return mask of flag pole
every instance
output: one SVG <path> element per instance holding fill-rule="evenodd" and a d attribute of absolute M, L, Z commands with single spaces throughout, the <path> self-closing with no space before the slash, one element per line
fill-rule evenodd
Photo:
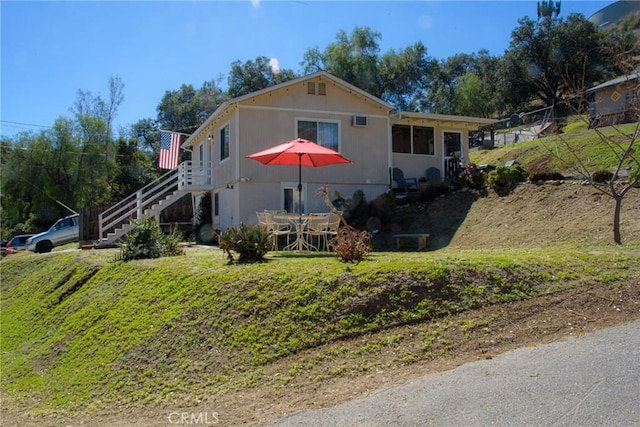
<path fill-rule="evenodd" d="M 297 189 L 298 189 L 298 197 L 299 195 L 298 202 L 298 210 L 300 217 L 302 214 L 302 201 L 301 197 L 302 193 L 301 174 L 302 167 L 301 163 L 302 153 L 298 153 L 299 161 L 299 181 Z"/>
<path fill-rule="evenodd" d="M 159 132 L 166 132 L 178 134 L 183 135 L 189 137 L 193 134 L 188 134 L 181 132 L 174 131 L 162 129 L 160 129 Z"/>

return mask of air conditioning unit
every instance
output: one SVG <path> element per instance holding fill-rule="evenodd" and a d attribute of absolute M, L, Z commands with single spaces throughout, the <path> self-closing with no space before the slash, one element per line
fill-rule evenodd
<path fill-rule="evenodd" d="M 366 116 L 360 116 L 354 115 L 352 118 L 352 126 L 357 127 L 366 127 L 368 123 L 368 117 Z"/>

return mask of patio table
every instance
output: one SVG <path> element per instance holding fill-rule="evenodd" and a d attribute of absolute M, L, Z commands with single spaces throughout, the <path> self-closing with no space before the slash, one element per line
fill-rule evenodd
<path fill-rule="evenodd" d="M 308 224 L 309 218 L 307 215 L 288 214 L 277 214 L 272 217 L 277 221 L 285 221 L 291 224 L 295 232 L 296 237 L 294 241 L 284 248 L 284 250 L 307 251 L 315 249 L 305 238 L 304 233 Z"/>

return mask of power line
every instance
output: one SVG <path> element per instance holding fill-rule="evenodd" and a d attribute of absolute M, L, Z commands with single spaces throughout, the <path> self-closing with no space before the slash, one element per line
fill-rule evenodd
<path fill-rule="evenodd" d="M 0 123 L 1 123 L 6 127 L 21 129 L 34 130 L 33 128 L 49 129 L 52 127 L 50 126 L 28 123 L 5 120 L 0 119 Z"/>
<path fill-rule="evenodd" d="M 8 144 L 0 144 L 0 148 L 7 148 L 11 150 L 17 150 L 33 152 L 39 151 L 46 152 L 56 152 L 60 150 L 52 149 L 44 149 L 40 148 L 36 149 L 27 147 L 18 147 Z M 63 152 L 66 154 L 84 156 L 103 156 L 108 153 L 87 153 L 83 152 L 67 150 Z M 124 154 L 109 154 L 109 156 L 122 157 L 131 157 L 130 155 Z M 98 144 L 90 144 L 94 146 L 98 146 Z"/>

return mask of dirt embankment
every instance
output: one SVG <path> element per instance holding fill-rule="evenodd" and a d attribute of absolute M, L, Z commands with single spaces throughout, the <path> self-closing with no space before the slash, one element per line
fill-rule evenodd
<path fill-rule="evenodd" d="M 589 185 L 568 181 L 562 183 L 539 185 L 528 183 L 515 186 L 509 194 L 500 195 L 491 189 L 481 194 L 464 191 L 450 194 L 429 202 L 417 203 L 398 208 L 394 221 L 382 227 L 381 232 L 374 239 L 374 243 L 381 247 L 393 248 L 394 243 L 392 235 L 396 233 L 430 233 L 428 249 L 435 250 L 447 247 L 470 249 L 480 249 L 484 247 L 503 247 L 507 248 L 575 243 L 580 244 L 607 244 L 613 242 L 613 225 L 614 203 L 613 199 Z M 634 187 L 623 198 L 620 224 L 623 243 L 640 240 L 640 189 Z"/>

